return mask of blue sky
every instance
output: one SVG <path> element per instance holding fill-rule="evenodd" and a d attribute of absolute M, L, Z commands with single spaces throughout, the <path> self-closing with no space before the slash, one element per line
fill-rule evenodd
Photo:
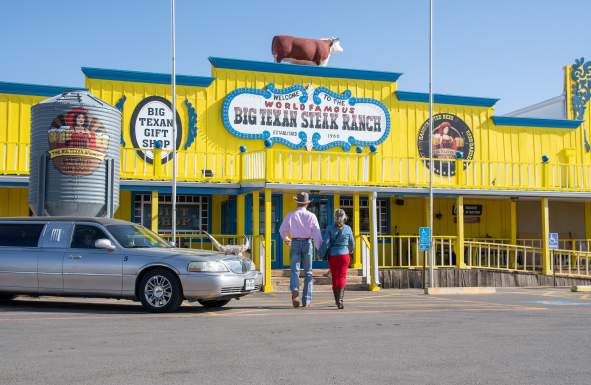
<path fill-rule="evenodd" d="M 309 37 L 339 36 L 345 52 L 332 58 L 330 66 L 403 72 L 398 89 L 413 91 L 428 91 L 428 0 L 397 0 L 329 1 L 313 0 L 275 1 L 177 0 L 177 72 L 189 75 L 210 75 L 208 56 L 261 60 L 272 60 L 270 44 L 273 34 L 288 34 Z M 563 66 L 582 56 L 591 56 L 591 35 L 587 15 L 591 14 L 591 0 L 435 0 L 434 91 L 441 93 L 502 98 L 497 105 L 497 113 L 504 113 L 560 94 L 563 90 Z M 0 28 L 3 53 L 0 62 L 0 81 L 79 86 L 83 81 L 80 66 L 87 66 L 160 72 L 169 72 L 170 33 L 169 0 L 43 1 L 42 0 L 2 1 Z"/>

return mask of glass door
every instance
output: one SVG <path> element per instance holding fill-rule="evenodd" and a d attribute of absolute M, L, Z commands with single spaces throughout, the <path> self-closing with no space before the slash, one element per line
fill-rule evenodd
<path fill-rule="evenodd" d="M 328 226 L 333 223 L 333 216 L 334 198 L 330 195 L 319 195 L 315 194 L 310 196 L 311 203 L 308 208 L 308 210 L 314 213 L 317 217 L 322 235 L 324 233 Z M 315 250 L 313 261 L 313 268 L 328 268 L 328 262 L 318 255 Z"/>

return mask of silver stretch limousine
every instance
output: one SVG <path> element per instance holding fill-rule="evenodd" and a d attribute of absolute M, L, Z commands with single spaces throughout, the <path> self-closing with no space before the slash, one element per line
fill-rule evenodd
<path fill-rule="evenodd" d="M 17 295 L 43 295 L 120 298 L 139 300 L 148 312 L 174 312 L 185 299 L 199 302 L 206 307 L 220 307 L 225 305 L 233 298 L 237 298 L 259 290 L 262 282 L 261 272 L 256 271 L 251 260 L 242 256 L 248 253 L 247 245 L 224 249 L 213 239 L 214 244 L 221 252 L 177 248 L 142 226 L 119 220 L 99 218 L 32 217 L 28 218 L 0 218 L 0 299 L 10 299 Z"/>

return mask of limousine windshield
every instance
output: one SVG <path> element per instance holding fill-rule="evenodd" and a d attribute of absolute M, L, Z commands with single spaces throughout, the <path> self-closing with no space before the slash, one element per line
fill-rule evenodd
<path fill-rule="evenodd" d="M 164 240 L 154 233 L 144 227 L 137 225 L 108 225 L 107 228 L 123 248 L 168 248 L 172 247 L 171 244 Z"/>

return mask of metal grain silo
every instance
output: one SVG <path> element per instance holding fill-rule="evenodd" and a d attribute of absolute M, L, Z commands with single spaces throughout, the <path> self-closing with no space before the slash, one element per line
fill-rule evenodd
<path fill-rule="evenodd" d="M 33 106 L 31 112 L 30 186 L 29 197 L 29 204 L 34 214 L 41 216 L 106 216 L 111 217 L 117 208 L 119 200 L 119 170 L 121 115 L 119 111 L 86 91 L 70 91 L 45 100 Z"/>

